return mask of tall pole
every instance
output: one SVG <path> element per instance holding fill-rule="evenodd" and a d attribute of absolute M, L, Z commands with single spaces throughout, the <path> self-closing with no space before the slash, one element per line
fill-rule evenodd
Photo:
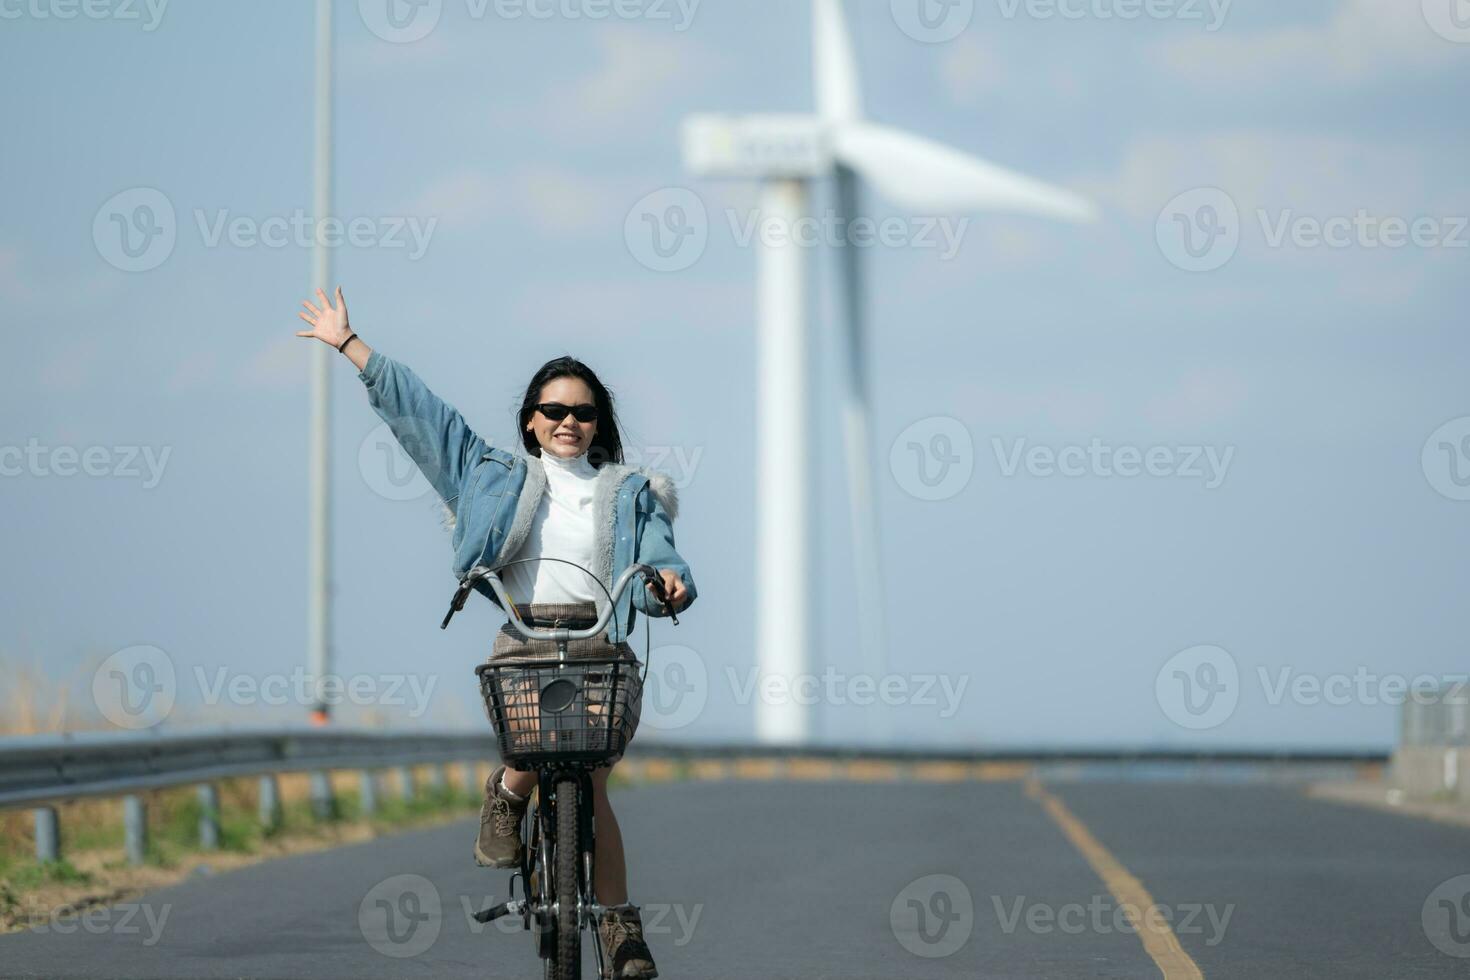
<path fill-rule="evenodd" d="M 308 649 L 308 670 L 318 686 L 330 668 L 330 399 L 331 363 L 326 345 L 313 344 L 310 367 L 311 407 L 311 432 L 309 442 Z M 332 98 L 332 0 L 316 0 L 315 142 L 313 216 L 318 224 L 331 213 Z M 312 286 L 332 296 L 330 251 L 316 235 L 313 246 Z M 319 685 L 311 719 L 313 724 L 325 725 L 329 718 L 329 706 L 323 702 Z"/>
<path fill-rule="evenodd" d="M 762 184 L 761 217 L 783 232 L 782 241 L 761 243 L 758 261 L 757 402 L 757 513 L 756 568 L 758 684 L 755 689 L 757 738 L 764 744 L 800 745 L 810 740 L 810 707 L 800 701 L 815 695 L 815 686 L 802 678 L 811 673 L 810 620 L 812 592 L 810 585 L 810 462 L 830 423 L 825 412 L 814 418 L 812 406 L 804 246 L 795 240 L 796 222 L 806 211 L 807 183 L 800 179 L 769 179 Z"/>

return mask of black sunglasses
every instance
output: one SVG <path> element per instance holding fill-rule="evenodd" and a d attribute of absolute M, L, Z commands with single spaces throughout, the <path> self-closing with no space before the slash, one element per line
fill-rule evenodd
<path fill-rule="evenodd" d="M 586 423 L 595 421 L 598 417 L 599 413 L 595 404 L 581 404 L 574 406 L 569 406 L 556 402 L 538 403 L 536 409 L 549 420 L 555 422 L 562 421 L 570 411 L 578 422 Z"/>

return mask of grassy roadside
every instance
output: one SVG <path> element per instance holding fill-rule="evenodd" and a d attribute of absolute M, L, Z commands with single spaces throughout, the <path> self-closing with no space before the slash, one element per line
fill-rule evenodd
<path fill-rule="evenodd" d="M 197 875 L 229 870 L 273 858 L 364 841 L 410 828 L 430 826 L 476 814 L 482 799 L 467 788 L 468 777 L 459 766 L 444 789 L 432 789 L 420 774 L 416 794 L 408 800 L 393 791 L 391 778 L 383 778 L 375 813 L 370 818 L 363 813 L 357 772 L 333 773 L 337 815 L 323 822 L 312 816 L 305 774 L 281 776 L 282 821 L 272 829 L 258 822 L 258 782 L 254 778 L 220 781 L 220 849 L 202 850 L 198 831 L 202 807 L 193 786 L 147 792 L 149 834 L 147 860 L 134 867 L 125 860 L 120 800 L 79 800 L 58 805 L 62 834 L 62 861 L 41 863 L 34 860 L 34 830 L 29 810 L 0 812 L 0 932 L 10 932 L 111 903 Z M 476 766 L 477 779 L 482 782 L 490 767 Z"/>
<path fill-rule="evenodd" d="M 28 809 L 0 812 L 0 935 L 123 901 L 194 876 L 226 871 L 282 856 L 318 851 L 477 815 L 482 794 L 470 791 L 471 780 L 463 765 L 455 765 L 443 789 L 430 788 L 427 766 L 415 773 L 416 793 L 406 800 L 394 776 L 383 774 L 373 816 L 364 816 L 358 771 L 332 773 L 337 815 L 325 822 L 313 817 L 306 774 L 283 774 L 279 778 L 283 820 L 271 830 L 258 823 L 258 779 L 247 778 L 218 781 L 220 805 L 220 849 L 201 850 L 198 833 L 202 807 L 193 785 L 144 793 L 148 812 L 149 840 L 147 859 L 140 867 L 126 863 L 120 799 L 82 800 L 59 804 L 63 861 L 40 863 L 34 859 L 33 817 Z M 660 760 L 627 761 L 612 774 L 612 786 L 683 778 L 683 767 Z M 491 768 L 489 763 L 474 765 L 474 785 L 482 785 Z"/>
<path fill-rule="evenodd" d="M 385 772 L 380 780 L 375 811 L 369 818 L 362 810 L 360 771 L 342 771 L 331 774 L 337 812 L 332 820 L 320 821 L 312 815 L 307 774 L 283 774 L 277 778 L 283 819 L 272 829 L 259 823 L 258 778 L 218 780 L 220 847 L 204 851 L 198 838 L 202 805 L 193 784 L 143 793 L 148 819 L 148 847 L 144 864 L 130 865 L 125 856 L 121 798 L 56 802 L 61 834 L 61 861 L 42 863 L 35 860 L 34 816 L 30 809 L 0 810 L 0 933 L 12 932 L 117 903 L 194 876 L 220 872 L 284 856 L 322 850 L 475 815 L 481 803 L 480 787 L 491 768 L 490 760 L 473 766 L 473 778 L 463 765 L 450 766 L 443 789 L 434 790 L 430 767 L 419 767 L 414 774 L 415 791 L 405 795 L 399 771 Z M 38 665 L 0 654 L 0 734 L 21 736 L 46 733 L 112 730 L 91 701 L 91 679 L 103 657 L 86 657 L 68 676 L 51 676 Z M 613 773 L 612 784 L 683 777 L 682 765 L 628 760 Z M 230 720 L 207 713 L 192 719 L 175 710 L 174 723 L 216 724 Z M 356 718 L 358 725 L 391 727 L 391 716 Z"/>

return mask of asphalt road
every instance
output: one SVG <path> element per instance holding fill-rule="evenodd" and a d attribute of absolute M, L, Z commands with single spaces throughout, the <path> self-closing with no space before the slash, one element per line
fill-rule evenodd
<path fill-rule="evenodd" d="M 638 786 L 614 791 L 632 868 L 631 883 L 662 978 L 1132 978 L 1185 976 L 1386 980 L 1470 976 L 1470 876 L 1470 830 L 1304 798 L 1291 788 L 1186 784 L 1048 783 L 1039 794 L 1019 782 L 944 783 L 693 781 Z M 472 923 L 467 913 L 502 897 L 510 873 L 474 868 L 469 855 L 474 826 L 467 822 L 192 880 L 78 921 L 54 923 L 43 931 L 0 937 L 0 976 L 62 978 L 527 978 L 541 975 L 529 933 Z M 1138 931 L 1121 905 L 1141 894 L 1157 906 Z"/>

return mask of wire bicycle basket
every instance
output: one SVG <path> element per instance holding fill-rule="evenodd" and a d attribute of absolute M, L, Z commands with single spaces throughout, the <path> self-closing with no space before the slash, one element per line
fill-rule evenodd
<path fill-rule="evenodd" d="M 544 763 L 583 763 L 596 765 L 621 756 L 638 725 L 643 681 L 637 660 L 610 657 L 565 660 L 513 658 L 490 661 L 476 668 L 486 712 L 497 736 L 501 756 L 506 765 L 517 770 L 533 769 Z"/>

